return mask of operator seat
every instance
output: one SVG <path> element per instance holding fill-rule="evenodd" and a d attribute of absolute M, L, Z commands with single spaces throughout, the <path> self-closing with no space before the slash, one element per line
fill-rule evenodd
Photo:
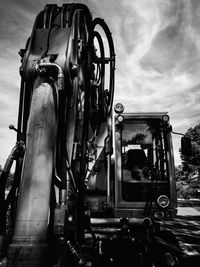
<path fill-rule="evenodd" d="M 147 160 L 146 154 L 145 154 L 144 150 L 140 149 L 129 149 L 131 150 L 127 151 L 127 155 L 126 168 L 131 171 L 136 165 L 139 169 L 141 169 L 146 166 Z"/>

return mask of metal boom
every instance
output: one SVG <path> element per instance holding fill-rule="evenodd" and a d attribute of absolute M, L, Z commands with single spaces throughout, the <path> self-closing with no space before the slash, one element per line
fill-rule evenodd
<path fill-rule="evenodd" d="M 98 134 L 102 123 L 110 122 L 114 88 L 115 54 L 111 34 L 104 20 L 99 18 L 93 19 L 88 7 L 82 4 L 65 4 L 60 7 L 56 5 L 46 5 L 36 18 L 32 33 L 27 42 L 25 49 L 20 50 L 22 61 L 20 69 L 21 83 L 17 129 L 13 126 L 9 128 L 17 130 L 17 142 L 1 175 L 1 184 L 0 193 L 2 210 L 0 216 L 0 253 L 4 258 L 2 265 L 6 262 L 6 266 L 24 266 L 35 267 L 54 266 L 73 265 L 81 262 L 81 258 L 75 249 L 76 243 L 81 243 L 84 238 L 84 229 L 89 227 L 85 222 L 84 205 L 85 179 L 94 140 Z M 13 162 L 16 161 L 16 168 L 13 181 L 7 196 L 5 197 L 6 180 Z M 104 128 L 107 133 L 107 149 L 108 161 L 110 161 L 112 138 L 108 127 Z M 10 223 L 9 232 L 6 228 L 6 220 L 9 216 Z M 110 81 L 106 88 L 106 80 Z M 110 170 L 108 165 L 108 177 Z"/>

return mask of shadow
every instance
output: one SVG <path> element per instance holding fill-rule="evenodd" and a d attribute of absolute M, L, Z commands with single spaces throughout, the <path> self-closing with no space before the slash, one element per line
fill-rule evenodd
<path fill-rule="evenodd" d="M 183 267 L 189 267 L 187 266 L 194 267 L 199 267 L 200 265 L 200 255 L 196 255 L 198 256 L 188 256 L 183 258 L 183 261 L 181 265 Z"/>
<path fill-rule="evenodd" d="M 194 259 L 194 265 L 191 266 L 196 266 L 197 262 L 199 265 L 200 255 L 200 216 L 178 216 L 172 221 L 166 221 L 161 224 L 161 228 L 167 230 L 168 230 L 174 234 L 178 240 L 184 256 L 184 258 L 186 262 L 191 260 L 192 264 Z M 186 266 L 188 265 L 183 265 Z"/>
<path fill-rule="evenodd" d="M 191 200 L 179 199 L 178 202 L 178 206 L 181 207 L 199 207 L 200 209 L 200 200 L 198 199 Z"/>

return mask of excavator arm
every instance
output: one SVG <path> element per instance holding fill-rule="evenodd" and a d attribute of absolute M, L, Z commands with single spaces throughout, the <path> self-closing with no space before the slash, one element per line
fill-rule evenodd
<path fill-rule="evenodd" d="M 46 5 L 36 18 L 31 35 L 27 42 L 25 49 L 20 49 L 21 63 L 20 71 L 21 81 L 17 130 L 14 126 L 9 127 L 17 131 L 17 140 L 16 145 L 8 159 L 0 178 L 1 211 L 0 216 L 0 252 L 4 266 L 27 266 L 31 267 L 40 266 L 74 266 L 84 263 L 75 247 L 84 240 L 85 221 L 84 204 L 85 182 L 92 145 L 99 132 L 102 124 L 106 122 L 106 154 L 109 162 L 112 153 L 110 127 L 111 129 L 111 113 L 114 89 L 115 53 L 111 34 L 104 20 L 99 18 L 93 19 L 88 7 L 82 4 L 65 4 L 60 7 L 56 5 Z M 5 197 L 6 180 L 14 160 L 16 162 L 14 178 L 7 197 Z M 9 216 L 10 223 L 8 232 L 6 221 Z M 107 172 L 109 177 L 109 166 Z"/>

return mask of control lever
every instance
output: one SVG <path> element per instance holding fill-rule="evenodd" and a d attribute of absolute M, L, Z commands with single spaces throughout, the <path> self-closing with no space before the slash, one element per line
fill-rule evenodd
<path fill-rule="evenodd" d="M 20 140 L 23 141 L 24 141 L 24 138 L 22 132 L 20 131 L 16 128 L 15 127 L 13 124 L 10 124 L 9 127 L 10 130 L 13 130 L 17 132 Z"/>
<path fill-rule="evenodd" d="M 10 124 L 9 127 L 10 131 L 11 130 L 17 131 L 16 132 L 21 134 L 20 130 L 19 132 L 18 129 L 15 128 L 13 124 Z"/>

